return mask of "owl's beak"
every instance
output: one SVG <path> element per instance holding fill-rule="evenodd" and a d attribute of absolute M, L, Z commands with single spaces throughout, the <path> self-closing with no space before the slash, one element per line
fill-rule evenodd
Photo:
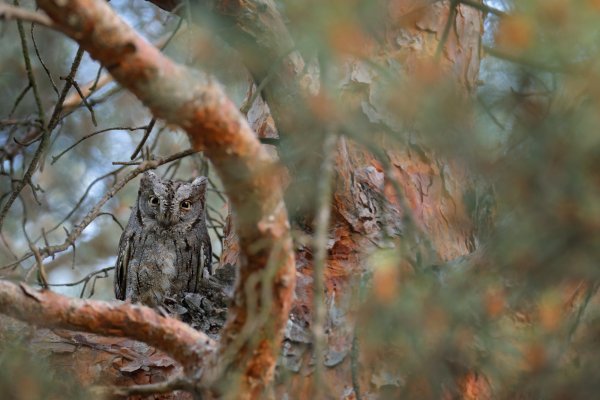
<path fill-rule="evenodd" d="M 172 214 L 167 212 L 168 213 L 161 213 L 157 215 L 157 220 L 160 225 L 164 227 L 171 225 L 175 222 L 173 218 Z"/>

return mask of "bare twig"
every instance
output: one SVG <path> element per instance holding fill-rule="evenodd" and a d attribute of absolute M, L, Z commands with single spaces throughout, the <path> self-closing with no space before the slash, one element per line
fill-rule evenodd
<path fill-rule="evenodd" d="M 83 194 L 75 205 L 67 215 L 63 219 L 45 233 L 50 233 L 56 230 L 72 216 L 83 203 L 83 202 L 88 195 L 93 186 L 102 180 L 110 176 L 115 176 L 125 168 L 123 167 L 114 170 L 93 180 L 88 186 Z M 39 240 L 39 238 L 35 241 Z"/>
<path fill-rule="evenodd" d="M 532 59 L 508 53 L 500 49 L 484 45 L 483 50 L 489 55 L 493 57 L 531 68 L 550 72 L 563 73 L 568 72 L 569 69 L 575 69 L 579 68 L 576 63 L 566 64 L 548 64 Z"/>
<path fill-rule="evenodd" d="M 137 156 L 146 142 L 156 122 L 156 118 L 152 118 L 148 124 L 144 127 L 145 129 L 144 135 L 142 139 L 132 154 L 130 158 L 132 160 L 134 160 Z"/>
<path fill-rule="evenodd" d="M 14 102 L 10 112 L 8 113 L 9 119 L 13 115 L 21 101 L 32 87 L 31 83 L 28 83 L 28 84 L 19 94 L 16 98 Z"/>
<path fill-rule="evenodd" d="M 81 91 L 83 93 L 86 100 L 95 92 L 114 81 L 113 77 L 108 73 L 102 73 L 102 68 L 99 68 L 98 73 L 95 79 L 83 85 L 80 85 Z M 82 104 L 82 96 L 78 93 L 74 93 L 66 98 L 63 104 L 63 111 L 65 114 L 71 112 L 76 108 Z M 175 36 L 181 25 L 181 21 L 180 20 L 175 29 L 170 33 L 158 39 L 155 45 L 163 50 L 167 47 L 173 37 Z M 88 100 L 88 104 L 92 107 L 102 102 L 116 93 L 122 90 L 121 86 L 117 86 L 102 97 L 102 99 L 93 100 Z"/>
<path fill-rule="evenodd" d="M 35 41 L 34 29 L 36 25 L 35 23 L 32 23 L 30 33 L 34 49 L 36 55 L 38 60 L 43 68 L 47 76 L 48 77 L 52 87 L 57 96 L 59 96 L 59 92 L 57 87 L 48 68 L 42 58 L 39 51 L 36 40 Z"/>
<path fill-rule="evenodd" d="M 361 400 L 362 396 L 361 396 L 359 376 L 359 345 L 356 327 L 353 333 L 353 337 L 351 349 L 351 377 L 353 389 L 355 396 L 355 400 Z"/>
<path fill-rule="evenodd" d="M 80 85 L 81 92 L 85 95 L 84 98 L 88 99 L 94 92 L 102 88 L 112 82 L 114 82 L 110 74 L 106 73 L 97 75 L 95 79 L 89 82 L 84 85 Z M 63 103 L 63 111 L 65 114 L 70 112 L 77 108 L 82 102 L 82 99 L 79 93 L 73 93 L 67 97 Z M 93 106 L 98 103 L 96 103 L 92 100 L 88 101 L 89 106 Z M 118 86 L 116 89 L 121 90 Z"/>
<path fill-rule="evenodd" d="M 29 50 L 25 33 L 23 25 L 21 20 L 17 20 L 17 26 L 19 34 L 24 61 L 29 82 L 33 91 L 38 113 L 38 117 L 44 127 L 45 124 L 44 119 L 44 110 L 42 104 L 38 86 L 34 75 L 30 57 Z M 19 0 L 14 0 L 15 6 L 19 6 Z"/>
<path fill-rule="evenodd" d="M 454 25 L 457 11 L 457 7 L 460 1 L 461 0 L 450 0 L 450 7 L 448 17 L 441 37 L 438 43 L 435 54 L 435 59 L 439 61 L 440 58 L 445 45 L 448 39 L 449 34 L 452 27 Z"/>
<path fill-rule="evenodd" d="M 111 267 L 107 267 L 90 273 L 78 281 L 59 284 L 48 283 L 47 285 L 50 287 L 71 287 L 76 286 L 83 283 L 83 286 L 79 297 L 83 298 L 87 285 L 92 278 L 94 279 L 94 284 L 96 279 L 99 275 L 103 274 L 104 278 L 108 277 L 108 272 L 114 269 L 116 267 L 112 266 Z M 91 297 L 91 293 L 89 297 Z"/>
<path fill-rule="evenodd" d="M 466 5 L 473 8 L 477 9 L 486 13 L 488 13 L 501 17 L 503 17 L 507 15 L 505 12 L 487 5 L 482 2 L 480 3 L 473 0 L 459 0 L 459 3 Z"/>
<path fill-rule="evenodd" d="M 62 108 L 62 104 L 72 84 L 67 81 L 63 87 L 61 94 L 48 124 L 42 131 L 41 142 L 34 155 L 22 179 L 13 190 L 0 211 L 0 232 L 5 218 L 14 201 L 19 195 L 24 186 L 30 181 L 42 158 L 49 141 L 51 132 L 58 124 Z M 83 49 L 79 48 L 72 64 L 69 75 L 72 79 L 78 68 L 84 53 Z M 24 47 L 24 54 L 27 52 Z M 26 42 L 24 42 L 26 47 Z"/>
<path fill-rule="evenodd" d="M 52 161 L 51 164 L 53 164 L 57 161 L 66 153 L 71 150 L 79 144 L 84 141 L 99 134 L 111 131 L 118 130 L 136 131 L 138 130 L 147 129 L 147 126 L 142 126 L 138 127 L 116 127 L 108 128 L 96 131 L 82 137 L 74 143 L 65 149 L 57 155 L 52 157 Z"/>
<path fill-rule="evenodd" d="M 18 257 L 6 239 L 4 235 L 0 232 L 0 238 L 2 241 L 4 245 L 15 260 L 18 260 Z"/>
<path fill-rule="evenodd" d="M 44 266 L 42 258 L 39 251 L 37 247 L 30 242 L 29 241 L 29 246 L 35 258 L 38 275 L 38 280 L 42 288 L 48 288 L 47 275 Z"/>
<path fill-rule="evenodd" d="M 323 394 L 323 356 L 326 343 L 325 329 L 326 315 L 324 276 L 327 256 L 327 248 L 330 214 L 331 210 L 332 180 L 334 172 L 334 165 L 333 161 L 337 142 L 337 134 L 329 133 L 324 141 L 323 158 L 321 169 L 321 177 L 318 183 L 316 205 L 317 212 L 315 233 L 313 244 L 314 253 L 313 276 L 314 287 L 313 294 L 313 306 L 314 310 L 313 327 L 315 363 L 314 380 L 314 398 L 321 398 Z"/>
<path fill-rule="evenodd" d="M 106 215 L 106 216 L 110 216 L 115 223 L 120 227 L 121 231 L 125 230 L 124 229 L 123 225 L 121 224 L 114 214 L 107 212 L 102 212 L 98 214 L 98 217 Z"/>
<path fill-rule="evenodd" d="M 139 165 L 143 163 L 143 161 L 114 161 L 110 163 L 113 165 L 130 166 Z"/>
<path fill-rule="evenodd" d="M 63 79 L 70 81 L 70 82 L 73 86 L 78 94 L 81 100 L 85 107 L 89 110 L 91 117 L 92 122 L 94 126 L 97 126 L 97 122 L 95 116 L 94 110 L 92 106 L 88 103 L 87 98 L 87 97 L 80 88 L 76 81 L 73 77 L 67 77 Z"/>
<path fill-rule="evenodd" d="M 6 4 L 0 3 L 0 20 L 4 19 L 7 20 L 16 20 L 20 21 L 31 22 L 51 28 L 54 28 L 54 24 L 50 18 L 43 14 L 31 11 L 17 6 L 13 6 Z"/>

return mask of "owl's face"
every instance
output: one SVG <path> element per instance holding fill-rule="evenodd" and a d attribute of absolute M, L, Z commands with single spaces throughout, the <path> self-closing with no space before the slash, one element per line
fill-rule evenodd
<path fill-rule="evenodd" d="M 149 171 L 142 176 L 138 198 L 138 210 L 145 225 L 147 224 L 156 225 L 161 228 L 182 231 L 189 230 L 199 223 L 203 223 L 204 219 L 205 196 L 207 183 L 207 177 L 198 177 L 191 183 L 179 181 L 161 180 L 154 172 Z"/>

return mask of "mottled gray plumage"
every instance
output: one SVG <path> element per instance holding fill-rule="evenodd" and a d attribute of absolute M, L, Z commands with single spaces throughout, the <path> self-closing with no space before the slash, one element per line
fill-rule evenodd
<path fill-rule="evenodd" d="M 133 209 L 127 226 L 120 239 L 114 286 L 116 298 L 122 300 L 128 299 L 132 301 L 155 307 L 163 305 L 166 300 L 180 301 L 186 293 L 197 293 L 205 272 L 211 275 L 211 244 L 206 225 L 205 210 L 205 197 L 207 181 L 206 177 L 198 177 L 191 183 L 179 181 L 162 180 L 152 172 L 147 172 L 142 177 L 136 203 Z"/>

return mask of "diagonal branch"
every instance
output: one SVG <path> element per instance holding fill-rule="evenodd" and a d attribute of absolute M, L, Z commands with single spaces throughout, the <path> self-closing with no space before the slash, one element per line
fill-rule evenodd
<path fill-rule="evenodd" d="M 300 127 L 305 125 L 300 107 L 305 107 L 302 100 L 303 91 L 300 79 L 304 66 L 304 62 L 298 51 L 294 51 L 295 45 L 282 16 L 273 1 L 269 0 L 228 1 L 222 0 L 212 1 L 200 0 L 147 0 L 167 11 L 181 12 L 181 5 L 190 3 L 193 8 L 194 19 L 211 28 L 239 53 L 243 63 L 252 75 L 257 86 L 269 76 L 269 83 L 263 86 L 262 93 L 270 108 L 280 133 L 291 135 L 304 133 Z"/>
<path fill-rule="evenodd" d="M 263 98 L 274 121 L 280 139 L 277 143 L 280 158 L 288 169 L 293 182 L 286 188 L 286 198 L 287 206 L 293 220 L 312 220 L 315 193 L 314 185 L 301 183 L 316 181 L 319 173 L 318 168 L 322 155 L 314 149 L 322 149 L 325 137 L 311 105 L 311 94 L 308 88 L 310 79 L 305 74 L 307 66 L 295 43 L 275 2 L 271 0 L 248 0 L 240 1 L 218 0 L 148 0 L 164 10 L 180 13 L 181 5 L 191 5 L 195 21 L 203 26 L 209 28 L 237 51 L 242 62 L 250 73 Z"/>
<path fill-rule="evenodd" d="M 267 304 L 259 304 L 256 312 L 270 316 L 269 320 L 257 326 L 251 338 L 228 366 L 227 372 L 239 372 L 231 375 L 230 387 L 238 388 L 241 397 L 259 397 L 272 378 L 291 304 L 295 281 L 294 257 L 286 210 L 282 197 L 280 167 L 262 146 L 233 102 L 227 98 L 222 89 L 213 79 L 174 63 L 138 34 L 115 14 L 106 2 L 99 0 L 37 0 L 39 7 L 47 13 L 59 30 L 72 38 L 95 59 L 105 66 L 117 82 L 137 96 L 156 116 L 182 128 L 187 132 L 195 150 L 203 150 L 213 164 L 223 183 L 232 205 L 242 253 L 238 284 L 227 324 L 224 328 L 219 353 L 224 352 L 253 317 L 247 313 L 248 293 L 243 287 L 250 277 L 255 277 L 257 292 L 270 291 L 273 300 Z M 269 260 L 276 266 L 275 272 L 265 271 Z"/>

